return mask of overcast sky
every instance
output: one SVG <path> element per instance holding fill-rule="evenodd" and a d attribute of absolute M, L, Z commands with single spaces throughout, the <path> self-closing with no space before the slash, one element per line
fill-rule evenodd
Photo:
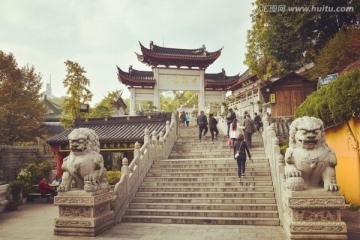
<path fill-rule="evenodd" d="M 6 53 L 13 53 L 19 65 L 23 66 L 27 64 L 34 65 L 35 69 L 42 74 L 43 86 L 51 81 L 53 95 L 59 97 L 67 94 L 62 83 L 66 75 L 66 68 L 64 62 L 68 60 L 78 62 L 86 71 L 85 76 L 91 81 L 90 90 L 94 94 L 92 104 L 97 103 L 106 96 L 109 91 L 119 90 L 125 87 L 118 82 L 116 65 L 127 72 L 129 65 L 138 70 L 152 70 L 147 66 L 139 62 L 134 52 L 140 53 L 139 41 L 147 48 L 152 40 L 156 45 L 174 48 L 200 48 L 204 43 L 208 51 L 215 51 L 223 47 L 222 54 L 205 72 L 210 73 L 219 73 L 223 67 L 229 76 L 244 72 L 247 68 L 243 63 L 246 47 L 246 35 L 251 26 L 250 14 L 253 7 L 250 0 L 75 0 L 0 0 L 0 49 Z M 124 93 L 124 97 L 128 97 L 128 93 Z"/>

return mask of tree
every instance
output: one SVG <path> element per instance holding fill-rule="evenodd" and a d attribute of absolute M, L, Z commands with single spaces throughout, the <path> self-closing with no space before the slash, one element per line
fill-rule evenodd
<path fill-rule="evenodd" d="M 45 116 L 45 107 L 41 102 L 40 98 L 41 83 L 41 75 L 35 72 L 35 68 L 32 66 L 27 66 L 19 68 L 15 59 L 11 53 L 7 54 L 0 50 L 0 130 L 1 136 L 0 142 L 3 142 L 7 144 L 13 144 L 16 142 L 20 142 L 35 141 L 37 137 L 42 137 L 44 133 L 42 126 Z"/>
<path fill-rule="evenodd" d="M 336 73 L 340 73 L 344 68 L 359 59 L 360 59 L 360 29 L 353 27 L 346 30 L 344 29 L 338 32 L 326 45 L 320 52 L 320 54 L 316 57 L 315 62 L 315 66 L 310 71 L 311 78 L 325 77 L 330 74 Z"/>
<path fill-rule="evenodd" d="M 68 88 L 67 93 L 69 96 L 65 99 L 63 107 L 63 115 L 60 120 L 63 125 L 67 128 L 71 127 L 74 123 L 75 118 L 81 117 L 85 117 L 87 114 L 80 112 L 81 104 L 86 104 L 91 100 L 93 95 L 90 91 L 86 86 L 90 86 L 90 80 L 85 77 L 84 75 L 86 72 L 83 67 L 81 67 L 78 63 L 68 60 L 65 63 L 67 69 L 67 73 L 66 77 L 63 82 L 65 88 Z"/>
<path fill-rule="evenodd" d="M 172 95 L 162 95 L 161 98 L 161 108 L 163 111 L 170 112 L 174 112 L 183 106 L 191 106 L 198 105 L 198 94 L 197 92 L 189 91 L 172 91 Z"/>
<path fill-rule="evenodd" d="M 120 98 L 122 93 L 120 90 L 116 90 L 116 91 L 109 92 L 108 95 L 97 104 L 96 103 L 95 108 L 90 110 L 90 114 L 89 115 L 90 118 L 102 118 L 109 117 L 113 115 L 114 107 L 114 103 L 118 100 L 119 96 Z"/>
<path fill-rule="evenodd" d="M 248 33 L 248 51 L 245 58 L 245 62 L 249 67 L 250 71 L 257 74 L 260 78 L 265 79 L 275 73 L 282 73 L 296 70 L 307 63 L 312 62 L 329 40 L 341 29 L 346 29 L 350 26 L 356 24 L 360 8 L 360 2 L 351 0 L 331 0 L 326 2 L 326 7 L 334 9 L 334 11 L 326 11 L 322 0 L 312 0 L 310 6 L 309 1 L 299 0 L 290 2 L 285 0 L 257 0 L 252 15 L 252 28 Z M 353 7 L 353 11 L 345 12 L 336 11 L 340 7 Z M 312 10 L 313 6 L 316 9 Z"/>

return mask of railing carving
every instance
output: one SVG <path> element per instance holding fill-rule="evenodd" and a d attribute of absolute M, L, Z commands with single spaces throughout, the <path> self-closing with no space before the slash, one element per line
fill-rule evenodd
<path fill-rule="evenodd" d="M 123 166 L 121 169 L 121 177 L 118 183 L 115 185 L 113 194 L 113 205 L 115 218 L 113 223 L 120 223 L 123 216 L 131 201 L 138 189 L 144 178 L 154 161 L 162 159 L 167 159 L 175 142 L 177 136 L 176 135 L 177 124 L 174 113 L 170 123 L 168 120 L 166 123 L 165 133 L 160 132 L 158 135 L 156 131 L 154 131 L 150 134 L 149 130 L 145 128 L 144 137 L 144 142 L 143 147 L 136 141 L 134 152 L 134 158 L 129 166 L 127 157 L 122 160 Z"/>

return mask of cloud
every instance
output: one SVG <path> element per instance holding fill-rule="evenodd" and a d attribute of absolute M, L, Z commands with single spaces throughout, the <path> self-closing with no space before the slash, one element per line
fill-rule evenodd
<path fill-rule="evenodd" d="M 66 91 L 63 87 L 62 82 L 66 75 L 65 60 L 77 61 L 87 72 L 86 76 L 91 80 L 90 90 L 94 93 L 93 103 L 99 102 L 108 92 L 122 88 L 117 78 L 116 65 L 125 70 L 132 64 L 135 69 L 144 70 L 152 69 L 138 61 L 134 52 L 140 53 L 139 40 L 147 47 L 152 39 L 156 45 L 177 48 L 198 48 L 205 44 L 208 51 L 215 51 L 224 46 L 222 54 L 207 70 L 207 72 L 220 72 L 223 67 L 228 75 L 234 75 L 246 70 L 243 61 L 246 48 L 246 32 L 251 26 L 251 19 L 249 15 L 252 8 L 251 1 L 227 0 L 222 1 L 212 0 L 180 0 L 174 1 L 152 0 L 89 0 L 85 1 L 69 0 L 65 1 L 55 0 L 48 1 L 38 0 L 2 0 L 0 11 L 0 49 L 6 52 L 13 52 L 20 65 L 31 64 L 42 73 L 44 83 L 49 82 L 51 76 L 53 95 L 62 96 Z"/>

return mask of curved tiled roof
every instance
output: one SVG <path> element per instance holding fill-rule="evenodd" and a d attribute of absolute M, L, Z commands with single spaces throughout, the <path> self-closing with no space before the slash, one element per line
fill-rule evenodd
<path fill-rule="evenodd" d="M 226 90 L 235 83 L 239 79 L 239 75 L 229 76 L 226 75 L 224 69 L 222 72 L 218 73 L 205 73 L 205 77 L 204 75 L 205 81 L 205 88 L 211 88 L 215 89 L 216 88 L 220 88 L 224 90 Z"/>
<path fill-rule="evenodd" d="M 118 72 L 118 77 L 119 81 L 126 85 L 134 87 L 135 86 L 140 87 L 149 86 L 154 87 L 155 83 L 154 74 L 152 71 L 140 71 L 133 69 L 130 65 L 129 72 L 125 72 L 117 66 Z M 239 75 L 229 76 L 226 75 L 223 69 L 221 73 L 205 73 L 205 89 L 216 89 L 220 88 L 224 90 L 228 89 L 231 86 L 239 79 Z"/>
<path fill-rule="evenodd" d="M 68 129 L 61 133 L 54 136 L 47 140 L 47 144 L 51 145 L 66 144 L 68 141 L 68 136 L 71 131 L 75 128 L 79 128 L 84 127 L 95 130 L 95 131 L 99 137 L 100 143 L 109 143 L 117 141 L 127 142 L 137 142 L 135 141 L 144 142 L 144 132 L 147 127 L 151 134 L 154 130 L 158 133 L 165 132 L 166 122 L 171 120 L 171 113 L 157 113 L 152 115 L 142 116 L 125 116 L 113 118 L 101 119 L 77 119 L 74 128 Z"/>
<path fill-rule="evenodd" d="M 234 82 L 232 86 L 229 87 L 229 90 L 234 91 L 238 89 L 242 88 L 249 85 L 250 84 L 256 81 L 257 79 L 256 75 L 252 74 L 251 75 L 248 69 L 247 71 L 246 71 L 238 77 L 238 81 Z"/>
<path fill-rule="evenodd" d="M 154 75 L 152 71 L 141 71 L 133 69 L 131 65 L 129 68 L 129 72 L 126 72 L 121 69 L 117 66 L 118 72 L 118 77 L 119 81 L 126 85 L 133 86 L 149 86 L 154 87 L 155 83 Z"/>
<path fill-rule="evenodd" d="M 222 48 L 214 52 L 208 52 L 205 47 L 194 49 L 189 49 L 167 48 L 158 46 L 153 44 L 152 40 L 150 43 L 150 48 L 145 47 L 139 42 L 141 50 L 144 55 L 136 54 L 139 61 L 151 66 L 156 66 L 160 65 L 169 66 L 175 66 L 179 67 L 184 66 L 191 68 L 192 67 L 206 68 L 216 60 L 221 54 Z"/>

